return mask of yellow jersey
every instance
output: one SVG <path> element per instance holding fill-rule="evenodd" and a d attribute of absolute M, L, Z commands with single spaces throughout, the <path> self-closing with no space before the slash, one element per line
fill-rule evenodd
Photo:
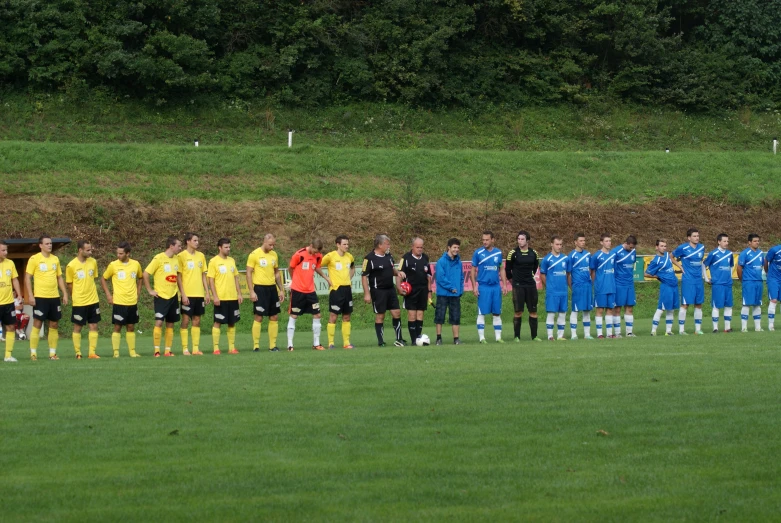
<path fill-rule="evenodd" d="M 335 250 L 326 254 L 322 259 L 321 266 L 328 269 L 328 276 L 331 281 L 331 290 L 335 290 L 341 286 L 351 286 L 350 269 L 354 267 L 354 258 L 348 251 L 342 256 Z"/>
<path fill-rule="evenodd" d="M 154 281 L 154 289 L 160 298 L 169 299 L 178 295 L 178 274 L 180 271 L 179 259 L 177 256 L 169 257 L 163 252 L 155 256 L 144 271 L 152 276 Z"/>
<path fill-rule="evenodd" d="M 90 257 L 83 264 L 76 258 L 71 261 L 66 267 L 66 283 L 72 284 L 72 306 L 77 307 L 91 305 L 99 302 L 95 280 L 99 276 L 97 263 L 94 258 Z"/>
<path fill-rule="evenodd" d="M 218 299 L 228 301 L 237 300 L 238 296 L 235 279 L 238 274 L 234 259 L 230 257 L 223 258 L 218 255 L 211 259 L 208 266 L 207 276 L 214 279 Z"/>
<path fill-rule="evenodd" d="M 261 248 L 256 249 L 249 255 L 246 266 L 253 269 L 252 281 L 253 285 L 276 285 L 275 275 L 275 271 L 278 267 L 278 255 L 273 249 L 267 253 Z"/>
<path fill-rule="evenodd" d="M 25 272 L 33 277 L 33 293 L 34 297 L 47 298 L 56 298 L 60 297 L 58 286 L 58 279 L 62 274 L 61 268 L 58 257 L 52 254 L 45 258 L 41 253 L 37 253 L 30 258 Z"/>
<path fill-rule="evenodd" d="M 18 278 L 18 273 L 14 263 L 11 259 L 7 259 L 0 263 L 0 305 L 7 305 L 14 302 L 13 291 L 13 278 Z"/>
<path fill-rule="evenodd" d="M 108 265 L 103 275 L 103 279 L 111 281 L 114 301 L 114 305 L 129 306 L 138 305 L 138 292 L 137 281 L 142 279 L 142 271 L 140 263 L 130 258 L 126 264 L 119 260 L 115 260 Z"/>
<path fill-rule="evenodd" d="M 200 251 L 190 254 L 186 249 L 178 254 L 180 272 L 182 275 L 182 283 L 185 294 L 189 297 L 204 297 L 203 276 L 207 269 L 207 266 L 204 254 Z"/>

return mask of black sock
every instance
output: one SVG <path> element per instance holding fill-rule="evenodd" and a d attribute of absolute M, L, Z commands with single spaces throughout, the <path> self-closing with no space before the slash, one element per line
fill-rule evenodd
<path fill-rule="evenodd" d="M 383 330 L 384 324 L 382 323 L 375 323 L 375 328 L 378 341 L 379 345 L 380 344 L 384 343 L 384 335 Z"/>
<path fill-rule="evenodd" d="M 454 342 L 459 340 L 459 337 L 454 337 Z"/>
<path fill-rule="evenodd" d="M 536 317 L 531 317 L 530 315 L 529 320 L 529 324 L 531 332 L 531 338 L 533 339 L 537 337 L 538 323 L 538 318 Z"/>
<path fill-rule="evenodd" d="M 514 337 L 516 338 L 520 338 L 522 322 L 522 317 L 518 317 L 516 318 L 514 317 L 513 321 L 514 333 Z"/>
<path fill-rule="evenodd" d="M 442 340 L 442 336 L 441 334 L 437 334 L 436 337 L 437 340 Z"/>
<path fill-rule="evenodd" d="M 417 323 L 417 336 L 418 338 L 421 337 L 423 329 L 423 320 L 418 320 Z"/>
<path fill-rule="evenodd" d="M 408 321 L 408 330 L 410 335 L 413 342 L 417 339 L 417 325 L 416 321 Z"/>
<path fill-rule="evenodd" d="M 396 337 L 396 340 L 402 340 L 402 323 L 400 318 L 398 319 L 394 318 L 392 321 Z"/>

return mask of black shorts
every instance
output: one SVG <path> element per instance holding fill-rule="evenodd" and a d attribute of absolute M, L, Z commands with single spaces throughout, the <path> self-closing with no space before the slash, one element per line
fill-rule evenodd
<path fill-rule="evenodd" d="M 35 297 L 35 304 L 33 312 L 33 320 L 57 322 L 61 319 L 61 302 L 60 298 L 43 298 Z"/>
<path fill-rule="evenodd" d="M 400 310 L 399 303 L 395 288 L 391 288 L 389 289 L 371 289 L 370 292 L 373 306 L 375 314 L 383 314 L 389 310 Z"/>
<path fill-rule="evenodd" d="M 460 325 L 461 305 L 461 296 L 440 296 L 438 295 L 436 299 L 435 312 L 435 324 L 440 325 L 444 324 L 446 309 L 448 312 L 448 322 L 452 325 Z"/>
<path fill-rule="evenodd" d="M 344 315 L 353 313 L 353 303 L 352 286 L 341 286 L 334 290 L 330 291 L 329 296 L 329 309 L 331 313 Z"/>
<path fill-rule="evenodd" d="M 181 313 L 191 318 L 194 317 L 199 317 L 205 315 L 205 304 L 204 306 L 205 299 L 202 297 L 189 297 L 189 305 L 181 304 Z"/>
<path fill-rule="evenodd" d="M 5 305 L 0 305 L 0 324 L 7 326 L 13 326 L 15 327 L 11 330 L 15 330 L 16 320 L 15 305 L 13 302 Z"/>
<path fill-rule="evenodd" d="M 428 304 L 428 290 L 425 288 L 413 289 L 412 292 L 403 298 L 403 305 L 406 310 L 421 311 L 426 311 Z"/>
<path fill-rule="evenodd" d="M 139 322 L 138 305 L 113 305 L 112 312 L 112 324 L 117 325 L 134 325 Z"/>
<path fill-rule="evenodd" d="M 269 317 L 278 315 L 281 311 L 279 295 L 279 291 L 276 285 L 254 285 L 253 289 L 257 297 L 257 301 L 253 303 L 254 314 L 263 317 Z"/>
<path fill-rule="evenodd" d="M 72 308 L 71 323 L 82 326 L 88 324 L 96 324 L 100 322 L 101 318 L 99 306 L 99 303 L 95 303 L 90 305 L 74 307 Z"/>
<path fill-rule="evenodd" d="M 154 303 L 155 321 L 163 321 L 166 323 L 174 323 L 180 321 L 180 313 L 178 296 L 171 297 L 173 298 L 166 299 L 158 297 L 154 297 Z"/>
<path fill-rule="evenodd" d="M 320 314 L 320 309 L 319 300 L 315 292 L 309 293 L 304 293 L 293 290 L 291 291 L 290 306 L 290 314 L 298 316 L 304 314 Z"/>
<path fill-rule="evenodd" d="M 240 312 L 238 300 L 221 300 L 219 306 L 215 305 L 214 308 L 214 322 L 220 324 L 226 324 L 231 326 L 237 323 L 240 319 Z"/>
<path fill-rule="evenodd" d="M 519 287 L 513 286 L 512 293 L 514 308 L 514 312 L 523 312 L 525 305 L 530 313 L 537 313 L 538 297 L 538 291 L 536 286 L 523 286 Z"/>

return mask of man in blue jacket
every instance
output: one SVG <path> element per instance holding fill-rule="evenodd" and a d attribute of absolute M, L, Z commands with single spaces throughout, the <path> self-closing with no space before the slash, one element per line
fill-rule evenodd
<path fill-rule="evenodd" d="M 455 345 L 460 345 L 459 332 L 461 305 L 460 301 L 463 293 L 464 275 L 461 259 L 459 255 L 460 245 L 460 240 L 456 238 L 450 238 L 447 244 L 447 250 L 437 262 L 434 276 L 436 283 L 436 295 L 435 320 L 437 336 L 436 345 L 442 345 L 442 328 L 444 323 L 446 310 L 449 311 L 448 319 L 452 327 Z"/>

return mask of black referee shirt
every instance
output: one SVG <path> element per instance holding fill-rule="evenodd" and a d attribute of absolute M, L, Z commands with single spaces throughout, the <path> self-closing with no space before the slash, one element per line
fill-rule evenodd
<path fill-rule="evenodd" d="M 422 254 L 419 259 L 414 256 L 411 251 L 403 255 L 401 263 L 400 270 L 405 273 L 407 282 L 411 285 L 414 291 L 422 288 L 428 290 L 429 277 L 431 273 L 429 259 L 426 254 Z"/>
<path fill-rule="evenodd" d="M 393 280 L 394 272 L 394 262 L 393 258 L 390 254 L 378 255 L 372 251 L 365 256 L 363 264 L 362 274 L 368 277 L 370 288 L 375 289 L 390 289 L 394 288 Z"/>
<path fill-rule="evenodd" d="M 505 270 L 507 278 L 511 280 L 514 286 L 537 286 L 534 277 L 539 266 L 539 259 L 537 253 L 532 248 L 524 251 L 517 248 L 509 251 L 506 261 Z"/>

